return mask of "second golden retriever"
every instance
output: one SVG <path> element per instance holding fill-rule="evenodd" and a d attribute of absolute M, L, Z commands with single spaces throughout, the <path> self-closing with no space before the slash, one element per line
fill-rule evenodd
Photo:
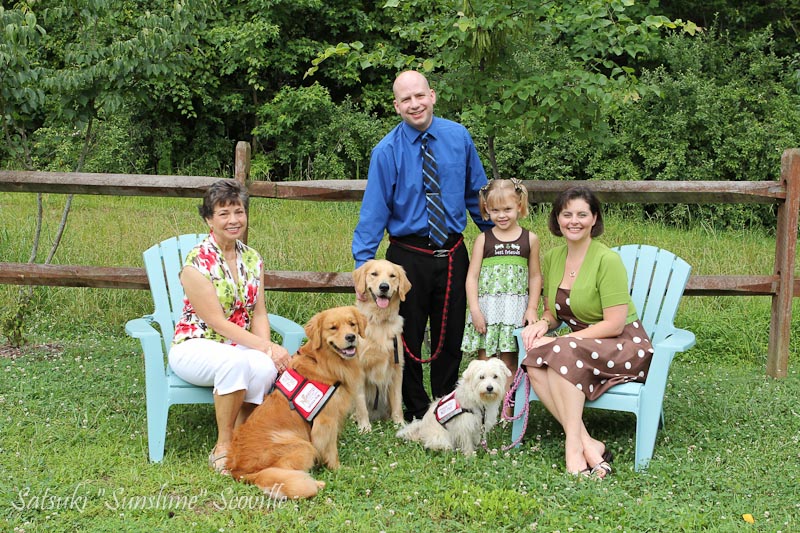
<path fill-rule="evenodd" d="M 274 497 L 307 498 L 314 497 L 324 485 L 307 472 L 318 462 L 333 470 L 339 468 L 338 437 L 347 415 L 352 407 L 354 395 L 361 385 L 362 372 L 357 353 L 357 345 L 366 328 L 366 319 L 353 305 L 329 309 L 316 314 L 305 327 L 308 340 L 290 360 L 289 367 L 278 379 L 276 387 L 234 434 L 227 465 L 235 479 L 255 484 Z"/>
<path fill-rule="evenodd" d="M 356 300 L 356 307 L 367 317 L 367 328 L 358 354 L 364 371 L 364 382 L 355 399 L 355 419 L 361 433 L 371 431 L 371 420 L 389 418 L 398 425 L 404 424 L 402 405 L 402 377 L 404 362 L 402 338 L 403 319 L 399 314 L 400 302 L 404 300 L 411 286 L 403 268 L 387 260 L 370 260 L 354 271 L 353 276 L 355 288 L 365 298 Z"/>

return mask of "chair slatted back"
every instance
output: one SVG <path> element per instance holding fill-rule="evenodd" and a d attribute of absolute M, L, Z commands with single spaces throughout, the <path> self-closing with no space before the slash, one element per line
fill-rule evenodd
<path fill-rule="evenodd" d="M 152 246 L 143 253 L 145 267 L 155 308 L 152 318 L 158 323 L 164 344 L 165 353 L 167 353 L 172 340 L 175 325 L 181 315 L 183 307 L 184 293 L 179 277 L 183 263 L 190 250 L 205 238 L 207 234 L 185 234 L 177 237 L 172 237 Z"/>
<path fill-rule="evenodd" d="M 653 343 L 658 343 L 675 330 L 674 320 L 681 297 L 692 268 L 687 262 L 670 252 L 653 246 L 633 244 L 613 248 L 620 254 L 629 276 L 629 291 L 641 321 Z"/>

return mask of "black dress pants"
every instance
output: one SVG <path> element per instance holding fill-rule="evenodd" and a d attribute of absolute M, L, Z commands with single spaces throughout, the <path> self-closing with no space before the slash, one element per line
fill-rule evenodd
<path fill-rule="evenodd" d="M 432 250 L 425 237 L 404 237 L 397 239 L 400 243 L 392 242 L 386 251 L 386 259 L 404 267 L 412 288 L 399 308 L 404 320 L 403 334 L 407 348 L 419 359 L 426 359 L 430 357 L 420 355 L 427 323 L 430 319 L 431 341 L 431 351 L 435 352 L 439 345 L 447 284 L 451 286 L 447 310 L 447 321 L 442 350 L 430 364 L 430 388 L 434 399 L 453 391 L 458 380 L 461 357 L 461 344 L 465 326 L 466 306 L 465 284 L 469 261 L 467 249 L 463 242 L 452 251 L 452 269 L 449 269 L 449 257 L 439 257 L 408 249 L 403 245 Z M 402 389 L 405 419 L 422 418 L 431 401 L 425 388 L 422 364 L 415 361 L 405 352 L 405 364 Z M 461 237 L 460 233 L 451 236 L 442 248 L 451 249 Z"/>

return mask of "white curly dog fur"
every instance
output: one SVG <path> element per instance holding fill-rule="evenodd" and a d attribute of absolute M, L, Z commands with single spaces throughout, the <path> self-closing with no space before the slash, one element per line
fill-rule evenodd
<path fill-rule="evenodd" d="M 455 390 L 455 398 L 464 412 L 452 418 L 443 425 L 437 420 L 435 412 L 440 399 L 435 399 L 422 419 L 415 420 L 397 432 L 395 436 L 406 440 L 420 442 L 427 448 L 435 450 L 460 450 L 466 455 L 474 454 L 481 440 L 486 440 L 488 434 L 496 424 L 507 384 L 511 373 L 502 360 L 495 358 L 487 360 L 475 360 L 470 363 L 459 381 Z"/>

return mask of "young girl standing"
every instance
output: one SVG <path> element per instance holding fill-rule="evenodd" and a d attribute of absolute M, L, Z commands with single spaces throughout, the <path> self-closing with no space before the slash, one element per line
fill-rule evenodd
<path fill-rule="evenodd" d="M 517 367 L 517 342 L 512 332 L 517 328 L 537 321 L 539 299 L 542 287 L 542 279 L 539 261 L 539 240 L 537 235 L 521 227 L 517 221 L 528 214 L 528 192 L 519 179 L 493 179 L 480 190 L 480 208 L 483 218 L 493 221 L 494 227 L 480 234 L 474 244 L 467 276 L 466 289 L 469 313 L 461 348 L 465 354 L 476 354 L 480 360 L 492 356 L 499 356 L 514 375 Z"/>

